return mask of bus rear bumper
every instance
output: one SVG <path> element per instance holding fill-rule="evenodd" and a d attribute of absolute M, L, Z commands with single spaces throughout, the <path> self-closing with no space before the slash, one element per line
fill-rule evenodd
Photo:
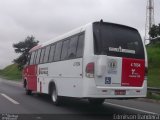
<path fill-rule="evenodd" d="M 116 99 L 123 98 L 133 98 L 146 97 L 147 93 L 147 81 L 145 80 L 142 87 L 111 87 L 97 86 L 93 86 L 91 87 L 86 91 L 85 92 L 83 95 L 84 98 L 118 98 Z"/>

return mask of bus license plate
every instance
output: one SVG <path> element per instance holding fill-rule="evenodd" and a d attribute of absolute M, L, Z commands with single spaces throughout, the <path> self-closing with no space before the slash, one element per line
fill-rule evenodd
<path fill-rule="evenodd" d="M 126 90 L 115 90 L 115 95 L 126 95 Z"/>

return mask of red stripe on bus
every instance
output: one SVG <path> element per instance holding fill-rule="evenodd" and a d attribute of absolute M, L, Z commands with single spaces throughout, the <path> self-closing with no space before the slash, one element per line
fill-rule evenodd
<path fill-rule="evenodd" d="M 121 86 L 126 86 L 141 87 L 142 85 L 144 80 L 145 70 L 145 60 L 133 59 L 127 58 L 123 58 L 122 61 L 122 77 Z"/>
<path fill-rule="evenodd" d="M 33 91 L 37 91 L 37 65 L 30 65 L 28 66 L 24 69 L 25 75 L 28 85 L 28 89 Z"/>

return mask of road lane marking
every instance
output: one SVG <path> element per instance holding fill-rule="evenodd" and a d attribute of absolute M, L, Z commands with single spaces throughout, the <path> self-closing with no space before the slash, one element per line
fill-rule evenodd
<path fill-rule="evenodd" d="M 152 112 L 139 109 L 125 106 L 111 103 L 110 102 L 106 102 L 104 103 L 110 105 L 123 108 L 137 111 L 149 114 L 159 114 L 157 113 Z"/>
<path fill-rule="evenodd" d="M 19 103 L 5 94 L 1 93 L 1 95 L 11 102 L 15 104 L 19 104 Z"/>

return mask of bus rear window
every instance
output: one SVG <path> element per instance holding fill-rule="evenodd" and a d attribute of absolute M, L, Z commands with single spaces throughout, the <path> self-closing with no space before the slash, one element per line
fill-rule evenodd
<path fill-rule="evenodd" d="M 133 58 L 140 59 L 144 59 L 144 49 L 142 41 L 140 36 L 137 30 L 133 28 L 116 24 L 107 23 L 101 22 L 95 22 L 94 24 L 93 22 L 93 26 L 94 44 L 94 51 L 96 55 L 104 55 L 120 57 Z"/>

